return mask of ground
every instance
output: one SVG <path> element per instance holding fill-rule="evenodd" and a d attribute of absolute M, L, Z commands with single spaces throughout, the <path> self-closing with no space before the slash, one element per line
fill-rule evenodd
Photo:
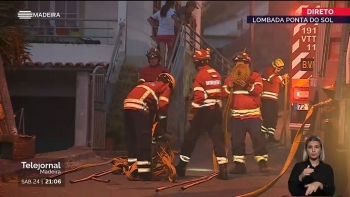
<path fill-rule="evenodd" d="M 152 182 L 134 182 L 128 181 L 124 175 L 106 175 L 102 179 L 110 179 L 111 183 L 102 183 L 91 180 L 84 182 L 73 184 L 69 184 L 69 180 L 82 178 L 92 174 L 109 168 L 108 166 L 104 166 L 87 169 L 66 175 L 65 178 L 67 182 L 64 187 L 55 188 L 43 187 L 18 187 L 17 182 L 13 181 L 2 185 L 4 189 L 3 196 L 10 197 L 31 197 L 40 196 L 63 197 L 81 197 L 79 196 L 94 197 L 100 196 L 107 197 L 117 196 L 144 197 L 150 197 L 154 196 L 165 197 L 194 197 L 198 196 L 205 197 L 212 197 L 218 195 L 222 197 L 231 197 L 253 191 L 265 185 L 277 176 L 282 168 L 289 151 L 284 147 L 279 147 L 270 150 L 270 154 L 269 163 L 270 173 L 264 175 L 260 173 L 252 155 L 247 157 L 248 175 L 230 175 L 230 180 L 226 181 L 214 179 L 202 184 L 190 188 L 184 191 L 180 191 L 180 187 L 176 187 L 156 193 L 155 190 L 157 187 L 175 184 L 166 181 Z M 208 175 L 212 173 L 212 156 L 211 158 L 212 148 L 211 143 L 207 136 L 203 136 L 198 142 L 187 172 L 188 179 Z M 262 195 L 264 197 L 285 197 L 289 196 L 287 185 L 287 181 L 289 176 L 289 171 L 278 181 L 274 187 Z M 74 163 L 71 163 L 69 167 L 73 167 L 85 163 L 98 163 L 105 159 L 96 157 L 92 159 Z M 252 151 L 250 140 L 248 137 L 247 142 L 247 153 Z M 233 168 L 232 160 L 230 157 L 231 162 L 229 168 Z"/>

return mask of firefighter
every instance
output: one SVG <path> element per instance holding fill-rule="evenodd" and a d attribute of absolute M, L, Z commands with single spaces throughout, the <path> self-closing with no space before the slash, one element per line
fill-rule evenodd
<path fill-rule="evenodd" d="M 279 75 L 280 71 L 284 68 L 284 62 L 279 58 L 278 58 L 272 62 L 272 65 L 265 69 L 262 77 L 263 83 L 263 91 L 261 95 L 261 99 L 262 105 L 261 109 L 263 122 L 262 124 L 261 131 L 268 136 L 268 142 L 274 143 L 278 143 L 279 141 L 275 139 L 274 135 L 275 135 L 276 128 L 278 119 L 278 96 L 280 89 L 280 85 L 285 83 L 285 81 L 289 76 L 286 74 L 282 76 Z"/>
<path fill-rule="evenodd" d="M 246 80 L 241 79 L 232 81 L 232 76 L 226 77 L 223 88 L 223 97 L 228 97 L 232 89 L 232 99 L 230 103 L 231 113 L 231 137 L 233 160 L 235 167 L 228 172 L 231 174 L 246 174 L 247 172 L 245 162 L 245 144 L 246 132 L 249 132 L 253 147 L 256 161 L 258 162 L 259 170 L 264 173 L 268 172 L 267 165 L 268 155 L 266 147 L 266 140 L 264 135 L 261 131 L 261 118 L 260 105 L 261 107 L 260 95 L 262 91 L 262 80 L 260 74 L 251 71 L 251 60 L 249 55 L 244 52 L 240 52 L 235 55 L 233 59 L 235 67 L 233 69 L 239 65 L 244 65 L 246 76 Z"/>
<path fill-rule="evenodd" d="M 162 73 L 170 73 L 168 69 L 160 64 L 161 56 L 159 50 L 156 48 L 150 48 L 147 52 L 146 57 L 147 55 L 149 66 L 144 67 L 140 70 L 139 75 L 139 84 L 143 83 L 144 82 L 152 82 L 156 81 L 157 77 Z"/>
<path fill-rule="evenodd" d="M 167 121 L 167 116 L 166 118 L 168 107 L 170 94 L 175 87 L 175 80 L 173 76 L 167 73 L 160 74 L 155 82 L 145 82 L 135 87 L 128 95 L 124 102 L 124 130 L 127 144 L 128 160 L 129 167 L 136 162 L 138 167 L 137 174 L 133 174 L 133 177 L 137 177 L 141 180 L 152 180 L 153 178 L 152 174 L 151 159 L 152 135 L 152 126 L 155 119 L 155 114 L 157 114 L 159 121 L 159 126 L 165 129 Z"/>
<path fill-rule="evenodd" d="M 209 50 L 200 49 L 194 53 L 193 58 L 194 63 L 198 72 L 194 80 L 193 87 L 194 94 L 193 95 L 193 100 L 189 116 L 190 126 L 181 148 L 180 155 L 180 160 L 176 168 L 177 174 L 181 177 L 185 176 L 186 167 L 190 160 L 191 156 L 196 144 L 196 142 L 200 135 L 207 131 L 212 141 L 215 155 L 219 165 L 219 172 L 218 179 L 228 180 L 227 166 L 228 160 L 226 156 L 224 144 L 224 135 L 222 127 L 222 113 L 221 109 L 222 105 L 221 96 L 221 77 L 219 73 L 208 65 L 211 58 Z"/>

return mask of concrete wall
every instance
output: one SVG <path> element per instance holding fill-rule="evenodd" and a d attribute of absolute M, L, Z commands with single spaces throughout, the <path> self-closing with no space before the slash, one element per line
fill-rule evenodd
<path fill-rule="evenodd" d="M 237 26 L 237 22 L 243 19 L 243 30 L 249 29 L 249 25 L 246 24 L 246 17 L 250 14 L 250 10 L 249 6 L 246 6 L 246 7 L 242 9 L 237 13 L 237 17 L 228 20 L 218 24 L 208 27 L 205 28 L 203 32 L 204 32 L 203 35 L 228 35 L 237 36 L 238 34 Z M 254 11 L 255 15 L 268 15 L 269 5 L 268 1 L 262 2 L 255 1 L 255 9 Z"/>
<path fill-rule="evenodd" d="M 62 62 L 64 63 L 69 62 L 76 63 L 81 62 L 86 63 L 90 62 L 95 63 L 103 62 L 104 63 L 109 63 L 114 46 L 112 45 L 98 45 L 76 44 L 41 44 L 32 43 L 30 49 L 31 57 L 34 62 Z"/>
<path fill-rule="evenodd" d="M 142 66 L 146 64 L 147 60 L 145 55 L 147 50 L 151 47 L 151 41 L 152 29 L 146 20 L 149 16 L 153 14 L 153 1 L 127 1 L 127 17 L 126 22 L 127 26 L 126 33 L 127 31 L 126 44 L 126 61 L 130 63 L 134 64 L 138 66 Z"/>

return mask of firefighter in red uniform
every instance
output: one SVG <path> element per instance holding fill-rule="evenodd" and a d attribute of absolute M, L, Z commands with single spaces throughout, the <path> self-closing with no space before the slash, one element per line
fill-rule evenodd
<path fill-rule="evenodd" d="M 275 135 L 276 128 L 278 119 L 278 96 L 280 89 L 280 83 L 284 84 L 285 80 L 288 76 L 287 74 L 280 76 L 279 73 L 284 67 L 284 62 L 279 58 L 275 59 L 270 66 L 265 70 L 262 76 L 263 84 L 263 91 L 261 95 L 261 99 L 262 105 L 261 109 L 263 122 L 262 124 L 261 131 L 268 136 L 268 141 L 272 143 L 278 143 L 279 141 L 275 139 L 274 135 Z"/>
<path fill-rule="evenodd" d="M 136 162 L 138 168 L 136 176 L 134 173 L 133 177 L 139 177 L 140 180 L 153 180 L 151 164 L 152 130 L 152 125 L 155 119 L 155 115 L 158 114 L 159 126 L 165 131 L 167 119 L 166 119 L 170 95 L 175 86 L 175 80 L 173 76 L 167 73 L 161 73 L 155 82 L 145 82 L 135 87 L 128 95 L 124 102 L 124 130 L 127 144 L 128 160 L 129 167 Z"/>
<path fill-rule="evenodd" d="M 222 127 L 222 113 L 221 109 L 222 105 L 221 96 L 221 82 L 222 78 L 218 72 L 209 66 L 209 62 L 211 58 L 209 50 L 202 49 L 195 52 L 193 56 L 193 60 L 198 72 L 195 78 L 193 86 L 194 93 L 189 120 L 191 123 L 186 135 L 180 151 L 180 160 L 176 168 L 177 173 L 179 177 L 185 176 L 186 167 L 189 162 L 197 140 L 203 132 L 208 132 L 213 144 L 214 150 L 219 166 L 219 179 L 227 180 L 228 178 L 227 166 L 228 160 L 226 156 L 224 144 L 224 135 Z"/>
<path fill-rule="evenodd" d="M 230 104 L 231 112 L 231 137 L 233 160 L 235 167 L 228 173 L 233 174 L 246 174 L 245 155 L 245 144 L 246 132 L 249 132 L 253 147 L 255 156 L 255 159 L 258 163 L 260 171 L 264 173 L 268 172 L 267 165 L 268 154 L 266 147 L 266 140 L 264 135 L 261 131 L 261 121 L 260 105 L 261 107 L 260 95 L 263 89 L 261 76 L 256 72 L 252 72 L 250 67 L 251 63 L 251 60 L 248 54 L 244 52 L 238 52 L 233 59 L 235 65 L 242 64 L 246 64 L 250 74 L 249 79 L 245 81 L 241 79 L 233 83 L 231 76 L 226 78 L 223 88 L 223 97 L 228 97 L 231 92 L 231 88 L 233 88 L 232 93 L 232 99 Z"/>
<path fill-rule="evenodd" d="M 143 83 L 144 82 L 151 82 L 156 81 L 157 77 L 162 73 L 170 73 L 168 69 L 160 64 L 161 56 L 159 50 L 156 48 L 152 48 L 148 50 L 146 55 L 148 59 L 148 61 L 150 65 L 142 68 L 139 73 L 139 84 Z"/>

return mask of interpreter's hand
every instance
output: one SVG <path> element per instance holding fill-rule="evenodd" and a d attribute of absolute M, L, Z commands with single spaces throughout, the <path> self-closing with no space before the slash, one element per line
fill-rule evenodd
<path fill-rule="evenodd" d="M 287 74 L 285 74 L 281 77 L 284 79 L 289 79 L 289 75 Z"/>
<path fill-rule="evenodd" d="M 299 177 L 300 181 L 305 177 L 310 175 L 310 174 L 314 172 L 314 169 L 310 168 L 309 164 L 307 167 L 307 168 L 304 169 L 302 173 L 301 173 Z"/>
<path fill-rule="evenodd" d="M 245 87 L 246 86 L 246 82 L 243 80 L 239 80 L 235 83 L 243 87 Z"/>
<path fill-rule="evenodd" d="M 305 194 L 306 196 L 310 195 L 315 192 L 318 190 L 316 189 L 319 189 L 321 185 L 321 183 L 316 181 L 317 182 L 314 182 L 310 184 L 305 185 L 305 186 L 307 189 Z"/>

